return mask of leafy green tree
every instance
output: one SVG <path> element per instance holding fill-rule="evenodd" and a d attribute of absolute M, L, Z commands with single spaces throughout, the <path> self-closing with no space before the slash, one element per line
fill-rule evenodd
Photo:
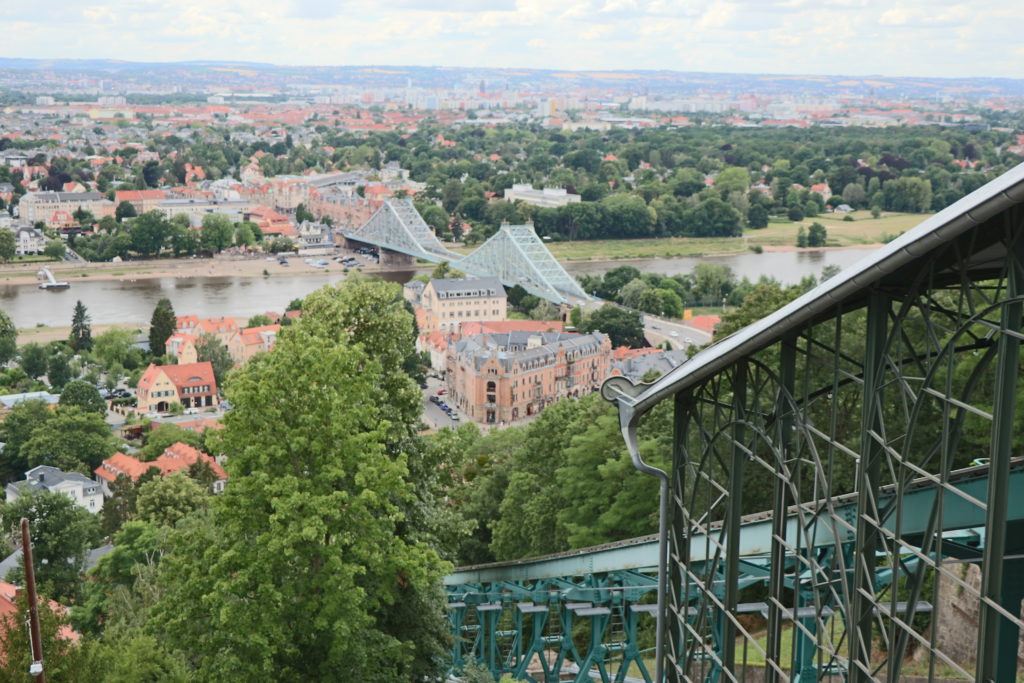
<path fill-rule="evenodd" d="M 0 432 L 3 436 L 2 440 L 5 444 L 2 458 L 0 458 L 0 477 L 6 482 L 22 479 L 29 468 L 28 461 L 23 452 L 23 447 L 30 439 L 34 430 L 38 428 L 43 429 L 52 418 L 54 414 L 43 400 L 27 400 L 15 405 L 0 426 Z"/>
<path fill-rule="evenodd" d="M 9 316 L 4 312 L 0 310 L 0 364 L 6 363 L 14 358 L 17 353 L 17 330 Z"/>
<path fill-rule="evenodd" d="M 304 222 L 315 222 L 316 218 L 307 208 L 302 202 L 296 208 L 295 219 L 300 224 Z"/>
<path fill-rule="evenodd" d="M 807 233 L 803 225 L 800 225 L 798 228 L 796 240 L 796 246 L 800 248 L 808 247 Z"/>
<path fill-rule="evenodd" d="M 116 365 L 125 366 L 128 361 L 136 336 L 132 330 L 114 327 L 104 331 L 93 339 L 92 358 L 97 361 L 105 368 L 109 369 Z"/>
<path fill-rule="evenodd" d="M 60 631 L 70 625 L 62 607 L 51 603 L 47 594 L 40 594 L 37 612 L 40 624 L 41 645 L 45 658 L 45 671 L 49 679 L 77 683 L 99 680 L 104 669 L 90 656 L 88 649 L 69 643 Z M 26 591 L 19 591 L 15 598 L 16 612 L 0 617 L 0 650 L 6 654 L 0 662 L 0 681 L 20 682 L 34 680 L 27 672 L 33 661 L 26 625 L 29 619 L 29 605 Z"/>
<path fill-rule="evenodd" d="M 255 327 L 264 326 L 272 324 L 271 319 L 267 316 L 263 314 L 258 314 L 249 318 L 247 322 L 247 327 Z"/>
<path fill-rule="evenodd" d="M 12 231 L 8 229 L 2 229 L 0 232 L 0 261 L 5 263 L 10 261 L 16 256 L 16 240 Z"/>
<path fill-rule="evenodd" d="M 27 376 L 34 379 L 39 377 L 45 374 L 49 358 L 49 353 L 47 349 L 38 343 L 31 342 L 21 347 L 18 360 L 20 366 Z"/>
<path fill-rule="evenodd" d="M 149 342 L 150 352 L 155 358 L 166 354 L 166 341 L 175 331 L 177 323 L 175 313 L 171 303 L 167 298 L 163 298 L 158 301 L 151 318 L 149 334 Z"/>
<path fill-rule="evenodd" d="M 49 357 L 47 368 L 47 378 L 52 388 L 60 391 L 66 383 L 72 379 L 72 371 L 67 356 L 63 353 L 58 352 Z"/>
<path fill-rule="evenodd" d="M 234 242 L 236 246 L 249 246 L 255 243 L 255 237 L 248 223 L 243 222 L 238 225 L 235 232 L 235 240 Z"/>
<path fill-rule="evenodd" d="M 395 535 L 403 502 L 413 496 L 402 451 L 389 452 L 395 430 L 409 435 L 412 424 L 392 425 L 394 398 L 390 366 L 411 339 L 411 327 L 401 318 L 403 341 L 397 350 L 372 346 L 379 334 L 390 334 L 383 346 L 394 347 L 389 310 L 353 308 L 386 283 L 365 283 L 363 292 L 317 292 L 307 300 L 310 310 L 269 354 L 260 355 L 241 370 L 227 392 L 235 408 L 227 415 L 221 436 L 232 484 L 210 502 L 213 522 L 205 531 L 191 528 L 176 533 L 175 544 L 180 550 L 162 560 L 165 596 L 153 611 L 150 628 L 172 647 L 189 652 L 200 678 L 311 680 L 335 677 L 341 669 L 353 680 L 405 680 L 432 672 L 431 655 L 442 653 L 442 601 L 424 603 L 432 608 L 411 615 L 402 632 L 384 632 L 379 625 L 383 615 L 407 598 L 432 594 L 446 567 L 433 551 Z M 424 631 L 439 633 L 431 651 L 414 651 L 409 634 Z M 414 384 L 405 378 L 416 404 L 422 400 Z M 362 327 L 348 317 L 357 316 Z"/>
<path fill-rule="evenodd" d="M 171 225 L 160 212 L 154 210 L 143 214 L 132 221 L 129 229 L 130 245 L 131 249 L 144 257 L 159 255 L 171 233 Z"/>
<path fill-rule="evenodd" d="M 137 216 L 137 212 L 133 204 L 126 200 L 120 202 L 115 209 L 115 217 L 117 222 L 121 222 L 126 218 L 133 218 Z"/>
<path fill-rule="evenodd" d="M 769 217 L 767 209 L 761 204 L 753 204 L 747 212 L 747 222 L 750 228 L 757 229 L 761 229 L 767 227 Z"/>
<path fill-rule="evenodd" d="M 197 362 L 210 362 L 212 366 L 217 385 L 222 389 L 229 373 L 234 365 L 227 348 L 216 336 L 203 333 L 195 343 Z"/>
<path fill-rule="evenodd" d="M 60 395 L 60 406 L 76 406 L 86 411 L 96 412 L 101 415 L 106 415 L 107 409 L 106 403 L 99 393 L 98 389 L 92 384 L 84 380 L 73 380 L 65 385 Z"/>
<path fill-rule="evenodd" d="M 203 217 L 200 233 L 200 241 L 203 249 L 214 253 L 219 252 L 231 245 L 234 233 L 233 225 L 228 217 L 222 214 L 208 214 Z"/>
<path fill-rule="evenodd" d="M 44 248 L 43 255 L 51 259 L 58 261 L 63 259 L 67 251 L 66 246 L 62 240 L 55 239 L 49 241 Z"/>
<path fill-rule="evenodd" d="M 156 478 L 141 485 L 138 489 L 136 504 L 137 517 L 141 521 L 172 527 L 182 518 L 206 506 L 210 494 L 207 490 L 183 472 L 178 472 L 165 477 Z"/>
<path fill-rule="evenodd" d="M 76 406 L 62 406 L 40 427 L 32 430 L 30 437 L 21 447 L 20 455 L 24 457 L 29 467 L 41 465 L 50 465 L 65 471 L 78 471 L 90 473 L 106 458 L 113 454 L 116 449 L 109 427 L 102 416 L 95 412 L 89 412 Z"/>
<path fill-rule="evenodd" d="M 59 600 L 73 599 L 77 596 L 87 551 L 100 541 L 99 525 L 95 515 L 79 506 L 64 494 L 43 491 L 26 494 L 0 508 L 0 525 L 8 534 L 17 534 L 22 516 L 29 520 L 37 582 L 42 593 Z"/>
<path fill-rule="evenodd" d="M 821 223 L 813 222 L 809 227 L 807 231 L 807 246 L 812 247 L 822 247 L 826 245 L 827 239 L 827 232 L 825 227 Z"/>
<path fill-rule="evenodd" d="M 304 299 L 301 298 L 297 298 L 290 301 L 288 305 L 286 306 L 285 311 L 303 311 Z"/>
<path fill-rule="evenodd" d="M 790 221 L 797 222 L 803 221 L 805 216 L 803 209 L 799 206 L 792 206 L 789 210 L 787 215 Z"/>
<path fill-rule="evenodd" d="M 87 351 L 91 349 L 93 344 L 91 333 L 90 319 L 86 308 L 82 302 L 78 300 L 75 305 L 72 322 L 69 344 L 74 351 Z"/>
<path fill-rule="evenodd" d="M 588 333 L 596 331 L 600 331 L 609 336 L 613 347 L 624 346 L 638 348 L 644 345 L 645 341 L 643 327 L 639 313 L 627 311 L 611 304 L 606 304 L 586 318 L 580 329 L 581 332 Z"/>
<path fill-rule="evenodd" d="M 715 189 L 720 191 L 725 196 L 732 192 L 746 192 L 750 185 L 750 173 L 746 168 L 736 167 L 729 167 L 720 171 L 714 180 L 714 185 Z"/>

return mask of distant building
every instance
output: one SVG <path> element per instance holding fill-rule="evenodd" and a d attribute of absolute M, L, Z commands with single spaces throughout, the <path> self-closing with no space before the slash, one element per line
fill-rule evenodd
<path fill-rule="evenodd" d="M 581 195 L 568 193 L 565 188 L 545 188 L 541 190 L 536 190 L 529 184 L 515 184 L 510 188 L 505 189 L 504 194 L 505 200 L 511 202 L 519 200 L 535 206 L 546 207 L 560 207 L 572 203 L 577 203 L 582 201 Z"/>
<path fill-rule="evenodd" d="M 19 203 L 20 216 L 30 223 L 42 222 L 51 227 L 65 227 L 75 224 L 74 213 L 80 209 L 91 213 L 97 220 L 114 213 L 115 205 L 103 195 L 97 192 L 47 192 L 31 192 L 24 195 Z"/>
<path fill-rule="evenodd" d="M 178 364 L 187 364 L 196 363 L 198 360 L 196 347 L 197 337 L 192 334 L 181 332 L 176 332 L 166 339 L 166 353 L 174 356 L 177 360 Z"/>
<path fill-rule="evenodd" d="M 78 472 L 66 473 L 57 468 L 48 466 L 38 466 L 26 472 L 26 480 L 9 483 L 5 489 L 7 503 L 12 503 L 22 496 L 36 492 L 44 491 L 64 494 L 79 506 L 93 513 L 97 513 L 103 508 L 103 495 L 99 484 Z"/>
<path fill-rule="evenodd" d="M 645 378 L 659 377 L 666 374 L 683 363 L 689 357 L 686 349 L 670 350 L 663 350 L 647 348 L 635 349 L 620 347 L 613 351 L 612 375 L 624 375 L 635 382 L 639 382 Z"/>
<path fill-rule="evenodd" d="M 170 446 L 154 461 L 144 462 L 134 457 L 119 452 L 108 458 L 94 471 L 98 482 L 107 496 L 111 495 L 110 484 L 115 482 L 119 475 L 128 476 L 133 482 L 153 467 L 158 470 L 161 476 L 165 477 L 176 472 L 186 471 L 198 461 L 205 462 L 212 470 L 216 478 L 212 488 L 215 493 L 222 493 L 228 476 L 222 466 L 211 456 L 185 443 L 177 442 Z"/>
<path fill-rule="evenodd" d="M 227 345 L 228 352 L 234 362 L 240 365 L 248 362 L 252 357 L 261 352 L 269 352 L 273 348 L 280 330 L 280 323 L 262 326 L 245 328 L 231 338 Z"/>
<path fill-rule="evenodd" d="M 119 205 L 125 201 L 129 202 L 133 207 L 138 215 L 154 210 L 158 210 L 160 203 L 167 198 L 166 191 L 158 189 L 150 189 L 148 190 L 120 190 L 115 193 L 114 204 Z"/>
<path fill-rule="evenodd" d="M 474 321 L 499 321 L 507 319 L 507 296 L 501 281 L 494 277 L 470 279 L 432 279 L 423 289 L 417 309 L 417 320 L 421 332 L 426 333 L 437 331 L 444 333 L 456 331 L 463 322 Z M 406 296 L 412 296 L 411 292 Z"/>
<path fill-rule="evenodd" d="M 16 245 L 16 255 L 40 254 L 45 249 L 47 242 L 46 237 L 37 229 L 30 227 L 21 227 L 14 230 Z"/>
<path fill-rule="evenodd" d="M 158 366 L 151 363 L 138 382 L 136 395 L 138 410 L 145 412 L 162 412 L 168 410 L 172 404 L 181 404 L 184 408 L 213 406 L 217 400 L 217 387 L 211 363 L 207 362 L 199 362 L 190 364 Z"/>
<path fill-rule="evenodd" d="M 471 419 L 488 424 L 509 423 L 536 413 L 552 403 L 565 398 L 582 396 L 597 390 L 609 374 L 612 350 L 608 337 L 600 332 L 584 335 L 561 333 L 508 332 L 477 335 L 464 338 L 449 346 L 446 380 L 451 402 Z"/>
<path fill-rule="evenodd" d="M 58 404 L 60 397 L 58 394 L 54 394 L 44 391 L 37 391 L 12 394 L 0 395 L 0 416 L 11 410 L 17 405 L 26 401 L 37 400 L 42 401 L 51 406 Z"/>

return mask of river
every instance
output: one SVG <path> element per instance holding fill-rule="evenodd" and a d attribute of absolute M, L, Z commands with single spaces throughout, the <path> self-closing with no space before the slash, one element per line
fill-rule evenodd
<path fill-rule="evenodd" d="M 94 324 L 125 323 L 147 323 L 159 298 L 169 298 L 179 315 L 194 314 L 203 317 L 236 316 L 242 318 L 268 311 L 282 311 L 289 302 L 325 285 L 341 281 L 346 276 L 341 272 L 319 274 L 271 277 L 216 276 L 184 278 L 142 278 L 134 280 L 113 280 L 73 281 L 70 290 L 56 291 L 39 290 L 35 285 L 0 285 L 0 307 L 10 316 L 17 327 L 70 325 L 75 302 L 81 299 L 87 308 Z M 573 274 L 598 274 L 622 265 L 631 265 L 642 271 L 673 275 L 690 272 L 698 262 L 713 262 L 729 266 L 737 276 L 755 280 L 764 274 L 787 284 L 795 283 L 808 274 L 819 274 L 825 265 L 849 266 L 874 250 L 870 249 L 845 249 L 810 252 L 776 252 L 700 258 L 647 259 L 603 262 L 567 262 L 566 269 Z M 379 274 L 389 281 L 406 282 L 414 271 L 389 271 Z"/>

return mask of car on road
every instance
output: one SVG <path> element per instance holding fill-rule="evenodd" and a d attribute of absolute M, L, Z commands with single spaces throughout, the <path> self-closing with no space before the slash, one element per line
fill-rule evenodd
<path fill-rule="evenodd" d="M 679 335 L 680 334 L 676 331 L 671 331 L 670 334 L 671 337 L 678 337 Z"/>
<path fill-rule="evenodd" d="M 445 395 L 447 392 L 448 391 L 444 388 L 442 388 L 437 391 L 437 395 L 442 396 L 440 395 Z"/>
<path fill-rule="evenodd" d="M 449 413 L 449 416 L 452 421 L 459 421 L 460 419 L 459 415 L 457 414 L 453 411 L 454 412 Z"/>
<path fill-rule="evenodd" d="M 687 344 L 693 345 L 695 343 L 693 339 L 688 337 L 685 337 L 683 341 Z"/>
<path fill-rule="evenodd" d="M 285 259 L 284 260 L 283 258 L 279 260 L 279 264 L 283 266 L 289 266 L 289 262 Z"/>
<path fill-rule="evenodd" d="M 194 415 L 199 413 L 200 412 L 199 408 L 193 407 L 191 407 L 184 410 L 184 414 L 187 415 Z"/>
<path fill-rule="evenodd" d="M 429 397 L 429 401 L 435 404 L 439 405 L 440 404 L 440 400 L 436 395 L 432 395 Z"/>

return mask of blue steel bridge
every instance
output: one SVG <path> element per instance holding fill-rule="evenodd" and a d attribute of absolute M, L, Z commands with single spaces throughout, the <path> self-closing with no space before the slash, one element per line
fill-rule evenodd
<path fill-rule="evenodd" d="M 657 535 L 552 556 L 458 569 L 445 580 L 453 642 L 449 668 L 457 673 L 470 659 L 524 681 L 899 681 L 914 675 L 926 679 L 1012 682 L 1024 679 L 1021 640 L 1024 573 L 1024 387 L 1020 386 L 1024 308 L 1024 164 L 956 203 L 775 313 L 713 344 L 652 384 L 635 385 L 620 376 L 606 381 L 601 394 L 617 406 L 626 450 L 638 470 L 661 482 L 660 524 Z M 650 410 L 665 401 L 675 410 L 670 465 L 665 472 L 641 460 L 636 436 Z"/>
<path fill-rule="evenodd" d="M 445 247 L 415 209 L 411 199 L 389 199 L 359 230 L 341 232 L 347 241 L 372 245 L 382 250 L 382 263 L 389 259 L 394 263 L 396 255 L 403 255 L 410 265 L 416 259 L 437 263 L 446 261 L 454 268 L 472 276 L 499 278 L 508 288 L 519 284 L 530 293 L 557 304 L 585 302 L 592 299 L 554 257 L 536 234 L 532 225 L 502 225 L 496 233 L 468 256 L 454 252 Z"/>

